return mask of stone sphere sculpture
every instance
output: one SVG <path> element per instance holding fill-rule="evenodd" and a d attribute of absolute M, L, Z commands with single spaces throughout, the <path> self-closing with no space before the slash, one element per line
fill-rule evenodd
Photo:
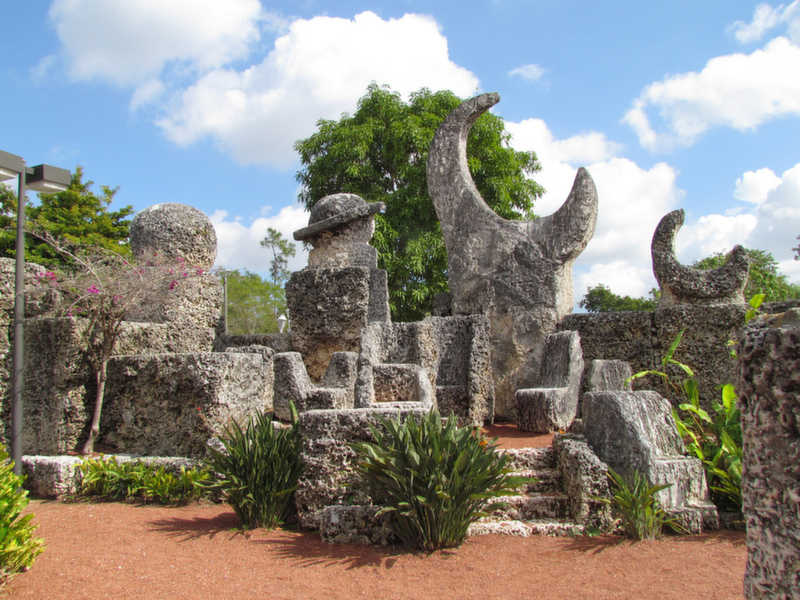
<path fill-rule="evenodd" d="M 217 252 L 217 238 L 213 225 L 210 220 L 202 211 L 187 205 L 176 203 L 165 203 L 151 206 L 138 213 L 132 221 L 130 229 L 130 238 L 131 250 L 136 258 L 143 258 L 155 252 L 167 259 L 183 259 L 193 267 L 209 269 L 213 266 Z"/>

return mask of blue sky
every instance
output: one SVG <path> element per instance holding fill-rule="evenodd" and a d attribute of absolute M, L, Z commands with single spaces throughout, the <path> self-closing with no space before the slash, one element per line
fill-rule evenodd
<path fill-rule="evenodd" d="M 736 0 L 566 2 L 527 0 L 358 1 L 158 0 L 5 0 L 0 96 L 0 149 L 40 162 L 72 169 L 81 164 L 89 180 L 120 188 L 114 205 L 131 204 L 137 211 L 162 201 L 192 204 L 212 217 L 219 239 L 218 265 L 267 273 L 269 254 L 257 244 L 271 225 L 288 236 L 308 221 L 296 201 L 298 160 L 291 143 L 314 132 L 316 120 L 352 111 L 372 80 L 406 94 L 422 87 L 450 89 L 465 98 L 487 90 L 501 93 L 494 111 L 505 119 L 515 148 L 536 150 L 544 169 L 537 177 L 549 192 L 535 207 L 539 215 L 551 214 L 565 199 L 577 167 L 586 166 L 596 181 L 600 200 L 597 232 L 575 267 L 575 301 L 592 285 L 604 283 L 620 294 L 644 295 L 655 285 L 650 262 L 650 239 L 661 216 L 682 207 L 688 218 L 676 241 L 679 258 L 685 263 L 740 244 L 771 251 L 792 280 L 800 283 L 800 263 L 792 260 L 800 229 L 800 0 L 785 4 L 760 4 Z M 292 267 L 302 268 L 305 258 L 301 251 Z"/>

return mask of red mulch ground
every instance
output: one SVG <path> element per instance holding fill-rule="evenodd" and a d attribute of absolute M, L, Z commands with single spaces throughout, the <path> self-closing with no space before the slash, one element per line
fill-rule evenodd
<path fill-rule="evenodd" d="M 16 577 L 5 592 L 12 598 L 91 600 L 104 598 L 152 600 L 211 599 L 344 599 L 361 598 L 412 599 L 583 599 L 688 600 L 741 599 L 746 552 L 743 532 L 722 532 L 697 536 L 668 536 L 659 541 L 633 542 L 614 536 L 569 538 L 489 536 L 472 537 L 461 548 L 425 555 L 394 548 L 326 544 L 312 533 L 260 530 L 244 533 L 237 530 L 238 522 L 230 507 L 205 504 L 171 508 L 114 503 L 71 503 L 36 500 L 29 505 L 47 548 L 29 571 Z M 546 436 L 533 437 L 500 428 L 489 433 L 500 436 L 506 448 L 550 444 Z"/>

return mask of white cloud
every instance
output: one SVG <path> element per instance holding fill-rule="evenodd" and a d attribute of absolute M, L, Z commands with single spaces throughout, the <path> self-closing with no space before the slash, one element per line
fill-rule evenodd
<path fill-rule="evenodd" d="M 308 225 L 309 213 L 299 206 L 288 206 L 281 209 L 279 213 L 272 217 L 259 217 L 248 225 L 243 224 L 239 218 L 230 219 L 227 211 L 217 209 L 210 218 L 215 228 L 218 240 L 218 252 L 215 266 L 248 270 L 259 274 L 263 277 L 268 275 L 271 254 L 258 244 L 264 238 L 269 227 L 276 229 L 288 240 L 294 242 L 293 232 Z M 288 261 L 290 271 L 298 271 L 307 265 L 307 254 L 301 243 L 296 243 L 296 256 Z"/>
<path fill-rule="evenodd" d="M 787 6 L 781 5 L 774 7 L 768 4 L 759 4 L 754 11 L 753 18 L 749 24 L 741 21 L 737 21 L 731 25 L 730 30 L 740 43 L 745 43 L 758 41 L 770 30 L 782 24 L 786 25 L 790 37 L 795 44 L 800 44 L 800 0 L 796 0 Z"/>
<path fill-rule="evenodd" d="M 157 77 L 169 63 L 177 62 L 202 71 L 248 56 L 251 44 L 259 39 L 259 21 L 264 17 L 260 1 L 253 0 L 135 0 L 54 0 L 50 12 L 72 75 L 78 79 L 97 79 L 125 86 L 135 86 Z"/>
<path fill-rule="evenodd" d="M 547 72 L 547 70 L 537 64 L 528 64 L 512 69 L 508 74 L 509 77 L 519 76 L 524 79 L 533 82 L 539 82 Z"/>
<path fill-rule="evenodd" d="M 756 171 L 751 171 L 745 172 L 741 178 L 737 179 L 734 197 L 739 200 L 750 203 L 759 204 L 764 201 L 769 193 L 780 185 L 781 179 L 770 168 L 763 168 Z"/>
<path fill-rule="evenodd" d="M 800 266 L 793 259 L 792 247 L 798 246 L 796 238 L 800 233 L 800 162 L 779 177 L 767 169 L 746 173 L 737 182 L 737 195 L 742 187 L 747 187 L 747 181 L 757 181 L 741 199 L 755 204 L 748 213 L 728 216 L 720 215 L 703 216 L 694 223 L 685 225 L 676 240 L 676 249 L 680 259 L 687 263 L 715 252 L 726 252 L 738 244 L 772 253 L 783 272 L 796 282 L 800 282 Z"/>
<path fill-rule="evenodd" d="M 577 303 L 586 292 L 587 286 L 604 283 L 617 294 L 644 296 L 656 285 L 651 266 L 650 244 L 655 227 L 664 215 L 678 206 L 683 194 L 676 186 L 677 172 L 666 163 L 655 164 L 651 169 L 643 169 L 628 159 L 616 156 L 622 147 L 596 131 L 557 140 L 545 123 L 538 119 L 529 119 L 519 123 L 506 122 L 506 126 L 512 134 L 512 144 L 517 149 L 535 151 L 544 169 L 535 178 L 548 192 L 535 206 L 537 214 L 545 216 L 557 210 L 567 198 L 579 165 L 587 166 L 598 190 L 598 221 L 594 237 L 576 262 L 574 273 L 574 298 Z"/>
<path fill-rule="evenodd" d="M 296 159 L 291 147 L 296 139 L 312 134 L 319 118 L 338 118 L 343 111 L 352 110 L 371 82 L 385 83 L 405 95 L 424 86 L 435 90 L 450 89 L 460 95 L 473 94 L 479 82 L 472 73 L 454 64 L 448 57 L 447 41 L 432 18 L 413 14 L 385 21 L 371 12 L 364 12 L 351 19 L 320 17 L 292 21 L 287 34 L 277 39 L 274 48 L 262 62 L 244 70 L 220 69 L 210 72 L 183 92 L 159 124 L 173 142 L 186 145 L 206 136 L 214 138 L 241 163 L 267 163 L 286 168 Z"/>
<path fill-rule="evenodd" d="M 623 120 L 637 132 L 641 145 L 651 150 L 661 151 L 690 146 L 700 136 L 713 127 L 729 127 L 742 131 L 749 131 L 772 119 L 788 116 L 800 116 L 800 78 L 789 74 L 800 73 L 800 48 L 784 37 L 778 37 L 769 42 L 765 47 L 750 54 L 734 54 L 711 59 L 702 71 L 670 76 L 661 81 L 649 85 L 633 103 Z M 649 112 L 650 108 L 658 110 L 663 132 L 659 133 L 652 124 Z"/>
<path fill-rule="evenodd" d="M 750 247 L 771 251 L 777 261 L 788 261 L 792 259 L 791 247 L 796 246 L 796 238 L 800 233 L 800 163 L 782 174 L 780 185 L 774 188 L 758 206 L 756 213 L 759 222 L 748 238 L 747 242 Z"/>

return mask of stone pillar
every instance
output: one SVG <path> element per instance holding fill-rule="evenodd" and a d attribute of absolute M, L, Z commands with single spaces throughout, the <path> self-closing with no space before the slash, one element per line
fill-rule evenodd
<path fill-rule="evenodd" d="M 377 250 L 368 244 L 374 232 L 374 214 L 386 207 L 382 202 L 368 204 L 355 194 L 335 194 L 321 199 L 312 208 L 308 226 L 293 233 L 296 240 L 309 242 L 312 246 L 306 269 L 293 273 L 286 287 L 286 298 L 294 336 L 293 345 L 301 354 L 311 380 L 317 384 L 323 376 L 334 352 L 358 352 L 361 333 L 371 321 L 389 322 L 388 292 L 386 271 L 377 269 Z"/>
<path fill-rule="evenodd" d="M 750 599 L 800 599 L 800 309 L 793 309 L 780 315 L 760 318 L 745 328 L 739 347 L 739 380 L 738 385 L 743 432 L 743 460 L 742 483 L 743 510 L 746 521 L 748 556 L 744 584 L 745 598 Z"/>

